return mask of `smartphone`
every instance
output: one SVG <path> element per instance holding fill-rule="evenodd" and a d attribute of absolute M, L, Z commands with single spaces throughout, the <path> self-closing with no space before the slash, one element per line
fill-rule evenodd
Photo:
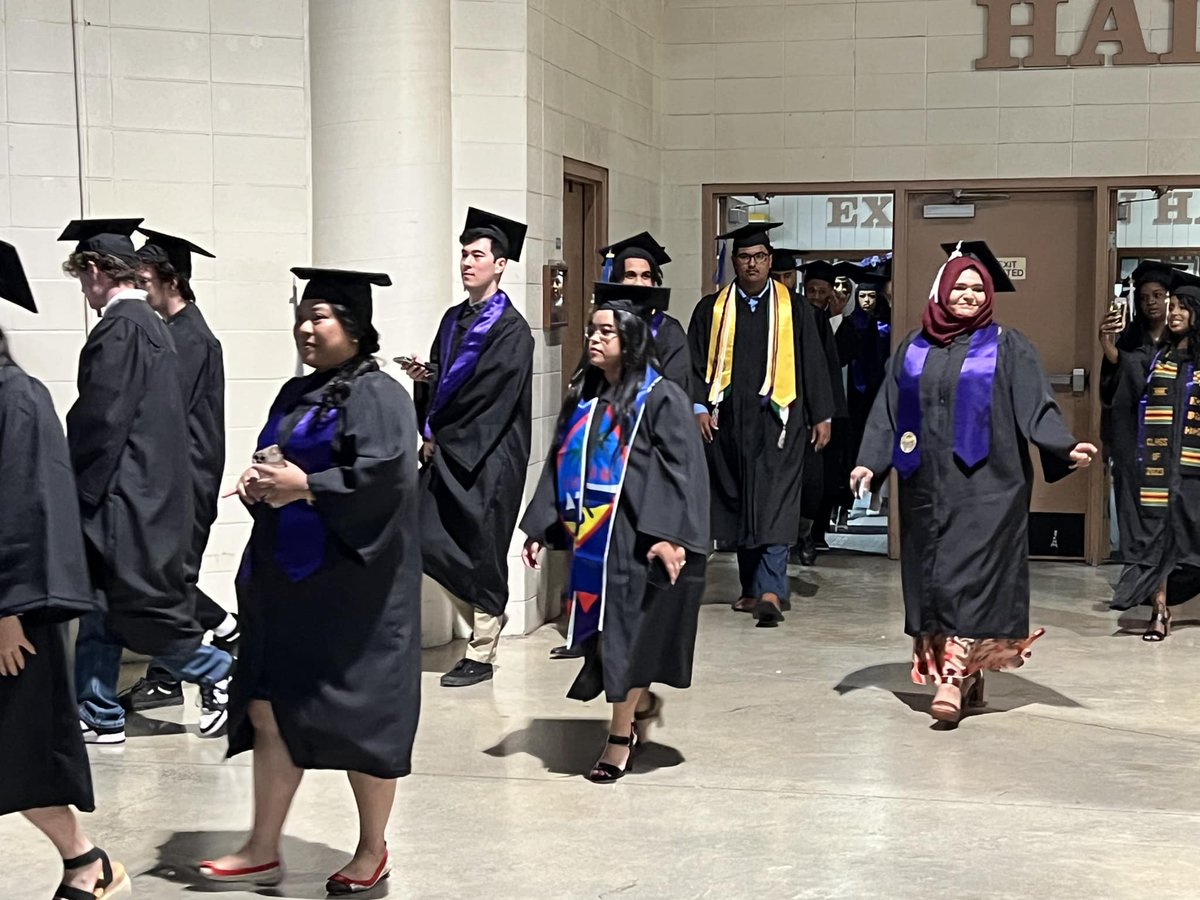
<path fill-rule="evenodd" d="M 393 357 L 393 361 L 399 364 L 406 369 L 411 366 L 418 363 L 416 359 L 410 356 L 404 355 L 404 356 Z M 437 366 L 430 362 L 426 361 L 419 363 L 429 372 L 430 378 L 435 378 L 438 370 Z"/>
<path fill-rule="evenodd" d="M 281 449 L 276 443 L 260 450 L 255 451 L 252 458 L 255 464 L 280 466 L 284 465 L 285 460 Z"/>
<path fill-rule="evenodd" d="M 656 557 L 650 561 L 647 573 L 647 583 L 654 588 L 661 590 L 668 590 L 673 587 L 669 575 L 663 562 L 660 558 Z"/>

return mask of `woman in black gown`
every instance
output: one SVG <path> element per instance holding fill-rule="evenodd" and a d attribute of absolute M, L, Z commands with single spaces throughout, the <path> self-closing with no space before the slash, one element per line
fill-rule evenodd
<path fill-rule="evenodd" d="M 85 613 L 103 610 L 90 585 L 72 468 L 64 434 L 46 387 L 19 367 L 9 353 L 6 336 L 0 330 L 0 774 L 0 816 L 19 811 L 53 843 L 63 861 L 64 874 L 53 900 L 94 900 L 129 893 L 132 884 L 123 867 L 90 842 L 71 807 L 90 813 L 95 808 L 89 763 L 79 724 L 67 639 L 67 622 Z M 14 247 L 0 241 L 0 295 L 35 313 L 36 307 Z M 21 895 L 19 880 L 10 880 L 7 896 Z"/>
<path fill-rule="evenodd" d="M 890 302 L 884 290 L 886 277 L 868 271 L 855 285 L 853 310 L 835 334 L 840 363 L 848 368 L 846 391 L 849 426 L 849 460 L 856 460 L 870 411 L 886 373 L 891 350 Z"/>
<path fill-rule="evenodd" d="M 1167 603 L 1189 599 L 1195 593 L 1194 576 L 1200 565 L 1200 286 L 1173 286 L 1169 304 L 1166 341 L 1162 349 L 1121 353 L 1119 393 L 1140 396 L 1133 433 L 1138 442 L 1132 474 L 1138 529 L 1116 596 L 1128 608 L 1147 601 L 1152 602 L 1152 615 L 1143 640 L 1160 642 L 1170 634 L 1171 618 Z M 1174 580 L 1193 582 L 1184 591 L 1175 590 Z"/>
<path fill-rule="evenodd" d="M 238 852 L 201 865 L 201 873 L 214 880 L 275 884 L 283 877 L 279 847 L 284 820 L 305 769 L 346 770 L 358 805 L 360 837 L 353 859 L 325 885 L 334 895 L 366 890 L 388 874 L 390 862 L 384 836 L 398 778 L 408 775 L 420 700 L 420 563 L 417 524 L 417 428 L 413 403 L 400 384 L 377 368 L 378 335 L 371 324 L 371 284 L 391 284 L 387 276 L 331 270 L 293 269 L 307 284 L 293 330 L 301 359 L 315 371 L 283 385 L 259 438 L 255 464 L 242 475 L 237 490 L 255 520 L 236 581 L 243 629 L 239 667 L 232 685 L 229 726 L 229 756 L 253 749 L 255 814 L 251 836 Z"/>
<path fill-rule="evenodd" d="M 1039 448 L 1045 480 L 1053 481 L 1090 462 L 1095 446 L 1077 442 L 1067 429 L 1032 344 L 1021 333 L 992 323 L 994 283 L 1009 291 L 1013 289 L 1000 264 L 981 241 L 956 250 L 936 279 L 921 329 L 908 335 L 898 348 L 870 416 L 851 483 L 853 492 L 880 481 L 893 465 L 899 473 L 902 578 L 907 633 L 914 638 L 913 681 L 938 684 L 930 713 L 940 721 L 957 722 L 963 704 L 982 703 L 982 671 L 1020 666 L 1041 631 L 1030 635 L 1027 521 L 1033 480 L 1028 443 Z"/>
<path fill-rule="evenodd" d="M 708 484 L 704 452 L 684 390 L 654 369 L 650 331 L 638 311 L 646 303 L 606 297 L 614 291 L 629 298 L 648 288 L 597 284 L 598 305 L 588 330 L 587 358 L 573 376 L 558 421 L 554 439 L 535 494 L 519 526 L 528 537 L 523 554 L 527 566 L 536 570 L 542 547 L 573 551 L 569 588 L 573 602 L 567 645 L 584 647 L 584 663 L 567 696 L 587 702 L 602 693 L 613 707 L 608 741 L 600 758 L 585 777 L 596 783 L 611 783 L 630 770 L 634 748 L 661 710 L 661 700 L 648 690 L 653 682 L 686 689 L 690 684 L 699 605 L 702 596 L 709 535 Z"/>

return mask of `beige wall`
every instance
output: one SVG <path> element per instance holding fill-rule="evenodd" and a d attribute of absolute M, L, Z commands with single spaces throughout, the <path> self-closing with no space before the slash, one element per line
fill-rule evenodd
<path fill-rule="evenodd" d="M 73 401 L 77 356 L 91 323 L 76 284 L 62 274 L 60 264 L 71 248 L 54 240 L 68 220 L 84 216 L 144 216 L 149 227 L 190 237 L 218 255 L 195 263 L 195 288 L 206 317 L 224 344 L 228 382 L 229 476 L 248 458 L 270 401 L 282 380 L 293 372 L 294 353 L 289 337 L 290 266 L 308 261 L 309 194 L 304 0 L 77 0 L 73 49 L 71 0 L 6 0 L 3 6 L 3 90 L 0 94 L 0 236 L 19 247 L 42 312 L 37 317 L 0 303 L 0 322 L 10 332 L 17 359 L 49 386 L 61 415 Z M 205 560 L 203 583 L 220 601 L 232 602 L 232 574 L 248 529 L 239 505 L 225 502 Z"/>

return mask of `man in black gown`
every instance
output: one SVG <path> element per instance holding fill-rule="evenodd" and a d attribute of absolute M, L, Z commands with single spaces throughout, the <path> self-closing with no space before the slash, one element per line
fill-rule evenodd
<path fill-rule="evenodd" d="M 78 379 L 79 397 L 67 415 L 67 436 L 76 480 L 91 578 L 109 606 L 107 616 L 97 613 L 82 616 L 76 646 L 76 683 L 85 742 L 114 744 L 125 741 L 124 714 L 116 693 L 123 646 L 154 657 L 180 679 L 198 683 L 204 692 L 224 685 L 233 664 L 229 653 L 202 643 L 203 630 L 194 618 L 193 601 L 184 577 L 184 563 L 192 535 L 192 485 L 189 473 L 186 411 L 180 388 L 179 361 L 169 329 L 147 304 L 145 292 L 134 288 L 139 262 L 130 235 L 141 219 L 73 221 L 59 238 L 77 243 L 63 270 L 79 279 L 87 303 L 102 316 L 81 351 Z"/>
<path fill-rule="evenodd" d="M 788 548 L 795 540 L 800 511 L 801 482 L 808 442 L 820 451 L 828 440 L 834 405 L 826 358 L 808 304 L 796 300 L 784 286 L 768 278 L 772 249 L 767 232 L 779 223 L 753 223 L 719 238 L 732 240 L 736 282 L 702 299 L 694 311 L 688 333 L 693 366 L 694 401 L 706 407 L 696 416 L 707 450 L 710 478 L 713 540 L 737 546 L 742 595 L 733 604 L 737 611 L 753 612 L 760 626 L 770 627 L 780 623 L 789 595 L 786 567 Z"/>
<path fill-rule="evenodd" d="M 828 549 L 825 536 L 835 503 L 851 501 L 845 487 L 850 472 L 846 456 L 848 421 L 848 410 L 840 360 L 831 319 L 843 313 L 845 302 L 838 298 L 834 290 L 835 281 L 840 276 L 848 277 L 857 267 L 847 263 L 831 264 L 824 260 L 815 260 L 803 266 L 804 299 L 811 305 L 816 329 L 826 357 L 834 405 L 829 444 L 820 454 L 806 462 L 797 545 L 798 562 L 805 566 L 816 565 L 817 549 Z"/>
<path fill-rule="evenodd" d="M 461 276 L 469 298 L 446 311 L 435 337 L 428 364 L 415 357 L 405 367 L 416 383 L 415 397 L 423 429 L 421 521 L 424 572 L 471 609 L 473 632 L 465 655 L 440 681 L 446 687 L 470 686 L 492 678 L 499 637 L 506 620 L 504 613 L 508 598 L 508 551 L 523 494 L 531 443 L 533 338 L 527 323 L 499 286 L 508 261 L 519 261 L 526 225 L 471 208 L 461 238 Z"/>
<path fill-rule="evenodd" d="M 184 577 L 194 599 L 196 619 L 206 632 L 213 632 L 213 645 L 236 655 L 238 621 L 197 586 L 202 560 L 216 512 L 225 459 L 223 350 L 199 310 L 191 283 L 193 253 L 212 258 L 213 254 L 184 239 L 139 227 L 147 240 L 137 253 L 141 263 L 138 274 L 149 304 L 169 325 L 179 359 L 182 393 L 187 409 L 190 472 L 192 480 L 193 523 L 192 538 L 184 562 Z M 120 696 L 126 710 L 142 710 L 183 704 L 180 682 L 164 667 L 152 661 L 145 676 Z M 214 688 L 211 695 L 203 697 L 202 731 L 219 728 L 227 712 L 224 693 Z"/>

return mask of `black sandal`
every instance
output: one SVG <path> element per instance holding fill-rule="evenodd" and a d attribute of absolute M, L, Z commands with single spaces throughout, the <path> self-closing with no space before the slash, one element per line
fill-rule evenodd
<path fill-rule="evenodd" d="M 753 611 L 753 617 L 756 621 L 756 628 L 772 628 L 785 620 L 781 608 L 766 600 L 759 600 Z"/>
<path fill-rule="evenodd" d="M 663 699 L 651 691 L 646 691 L 651 703 L 648 709 L 641 711 L 634 710 L 634 728 L 639 743 L 645 741 L 646 730 L 650 724 L 662 725 Z"/>
<path fill-rule="evenodd" d="M 114 865 L 103 849 L 94 846 L 91 850 L 75 858 L 63 860 L 64 880 L 56 890 L 52 900 L 99 900 L 131 890 L 131 883 L 124 868 L 119 862 Z M 79 889 L 66 884 L 66 873 L 73 869 L 80 869 L 98 861 L 102 863 L 102 873 L 93 890 Z"/>
<path fill-rule="evenodd" d="M 1171 627 L 1171 618 L 1169 610 L 1165 607 L 1155 607 L 1142 640 L 1149 642 L 1161 642 L 1169 636 Z"/>
<path fill-rule="evenodd" d="M 636 732 L 631 730 L 630 736 L 626 737 L 618 735 L 608 734 L 607 743 L 618 746 L 628 746 L 630 750 L 625 767 L 622 769 L 613 764 L 600 760 L 595 763 L 592 768 L 585 776 L 589 781 L 599 784 L 609 784 L 621 779 L 624 775 L 633 771 L 633 751 L 637 744 Z"/>

